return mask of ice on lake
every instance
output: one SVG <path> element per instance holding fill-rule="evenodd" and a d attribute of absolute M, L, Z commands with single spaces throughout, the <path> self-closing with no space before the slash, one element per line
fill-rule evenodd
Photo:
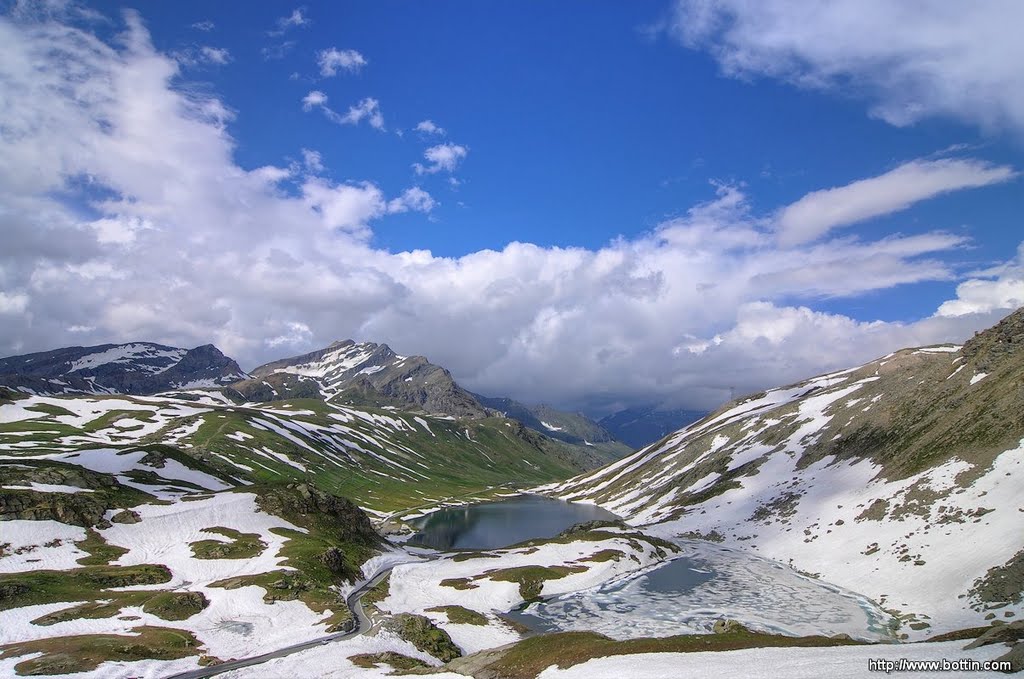
<path fill-rule="evenodd" d="M 685 555 L 653 571 L 604 584 L 598 588 L 557 597 L 531 606 L 514 617 L 536 630 L 593 631 L 618 639 L 709 633 L 718 619 L 735 620 L 754 630 L 797 636 L 847 634 L 855 638 L 869 640 L 892 640 L 891 616 L 864 597 L 800 573 L 787 566 L 738 549 L 701 541 L 677 540 Z"/>

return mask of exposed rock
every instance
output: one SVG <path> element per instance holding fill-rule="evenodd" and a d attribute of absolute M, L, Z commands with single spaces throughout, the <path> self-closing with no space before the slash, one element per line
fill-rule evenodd
<path fill-rule="evenodd" d="M 439 628 L 425 616 L 403 613 L 391 618 L 385 623 L 385 627 L 399 636 L 413 644 L 416 648 L 435 657 L 443 662 L 448 662 L 462 655 L 461 650 L 453 642 L 447 632 Z"/>
<path fill-rule="evenodd" d="M 1007 624 L 999 625 L 995 625 L 964 647 L 965 650 L 976 648 L 996 643 L 1013 642 L 1024 639 L 1024 621 L 1018 621 Z"/>
<path fill-rule="evenodd" d="M 747 630 L 744 626 L 735 620 L 723 619 L 719 619 L 713 624 L 712 631 L 715 634 L 725 634 L 741 632 Z"/>
<path fill-rule="evenodd" d="M 122 510 L 111 517 L 110 521 L 121 524 L 134 524 L 140 522 L 141 518 L 139 514 L 133 510 Z"/>
<path fill-rule="evenodd" d="M 1005 673 L 1017 673 L 1024 670 L 1024 643 L 1015 643 L 1008 652 L 993 660 L 998 661 L 1009 661 L 1011 664 L 1010 669 Z"/>

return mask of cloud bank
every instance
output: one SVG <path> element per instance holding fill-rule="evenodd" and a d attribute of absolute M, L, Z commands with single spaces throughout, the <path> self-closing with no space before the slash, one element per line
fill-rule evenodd
<path fill-rule="evenodd" d="M 373 246 L 373 225 L 397 213 L 429 213 L 437 201 L 415 184 L 393 194 L 368 181 L 334 182 L 324 175 L 324 161 L 315 149 L 301 149 L 302 162 L 245 169 L 234 161 L 235 141 L 226 130 L 233 114 L 219 99 L 177 87 L 180 64 L 154 48 L 138 15 L 127 13 L 123 33 L 109 44 L 72 25 L 0 21 L 0 120 L 5 134 L 0 135 L 0 233 L 0 355 L 109 341 L 149 340 L 184 346 L 213 342 L 248 366 L 348 337 L 387 342 L 401 353 L 425 354 L 477 391 L 600 411 L 637 402 L 710 408 L 727 397 L 871 358 L 901 346 L 963 338 L 1004 314 L 1024 297 L 1024 252 L 963 282 L 947 256 L 968 244 L 964 237 L 933 231 L 866 241 L 831 235 L 832 230 L 938 194 L 1007 179 L 1013 171 L 973 159 L 913 160 L 888 174 L 815 193 L 765 214 L 753 211 L 741 186 L 717 185 L 705 201 L 638 238 L 616 240 L 599 249 L 543 247 L 519 242 L 454 258 L 438 257 L 425 250 L 392 253 Z M 959 292 L 931 317 L 908 323 L 862 322 L 812 308 L 822 298 L 858 296 L 918 281 L 960 281 Z M 424 173 L 449 171 L 466 155 L 442 144 L 427 151 Z M 305 98 L 308 108 L 326 108 L 326 97 L 314 91 Z M 878 199 L 876 188 L 900 184 Z M 908 172 L 926 179 L 905 182 Z"/>

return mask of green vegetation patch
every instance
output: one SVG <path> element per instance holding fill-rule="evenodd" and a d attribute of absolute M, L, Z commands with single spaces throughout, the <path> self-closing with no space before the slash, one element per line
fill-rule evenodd
<path fill-rule="evenodd" d="M 581 566 L 542 566 L 531 565 L 487 571 L 482 577 L 486 577 L 494 581 L 518 582 L 520 594 L 525 601 L 531 601 L 539 598 L 545 581 L 564 578 L 570 574 L 584 572 L 588 568 Z"/>
<path fill-rule="evenodd" d="M 466 551 L 455 554 L 451 559 L 454 562 L 461 562 L 476 559 L 481 559 L 500 558 L 500 555 L 496 554 L 483 552 Z"/>
<path fill-rule="evenodd" d="M 432 612 L 444 613 L 448 618 L 449 622 L 455 624 L 465 624 L 485 626 L 489 623 L 487 617 L 480 613 L 457 605 L 446 605 L 444 606 L 438 606 L 426 609 L 427 611 Z"/>
<path fill-rule="evenodd" d="M 449 587 L 459 590 L 468 590 L 477 588 L 478 586 L 474 584 L 470 578 L 448 578 L 440 581 L 440 586 Z"/>
<path fill-rule="evenodd" d="M 262 588 L 265 592 L 263 599 L 268 605 L 280 601 L 299 600 L 314 612 L 323 614 L 330 611 L 331 615 L 324 620 L 328 625 L 328 632 L 339 631 L 351 618 L 351 613 L 341 597 L 327 585 L 300 572 L 279 570 L 260 574 L 235 577 L 212 582 L 210 586 L 231 590 L 247 586 L 256 586 Z"/>
<path fill-rule="evenodd" d="M 534 679 L 546 668 L 556 663 L 562 670 L 598 657 L 645 653 L 719 651 L 766 647 L 818 647 L 852 645 L 864 643 L 846 639 L 835 639 L 822 636 L 790 637 L 752 632 L 738 625 L 734 630 L 723 634 L 685 635 L 661 638 L 644 638 L 620 641 L 592 632 L 567 632 L 532 637 L 518 642 L 485 669 L 488 676 L 499 676 L 505 679 Z"/>
<path fill-rule="evenodd" d="M 89 528 L 85 539 L 75 543 L 76 547 L 88 553 L 88 556 L 78 558 L 77 563 L 84 566 L 105 566 L 116 560 L 130 550 L 114 545 L 110 545 L 97 531 Z"/>
<path fill-rule="evenodd" d="M 210 539 L 189 543 L 195 558 L 200 559 L 239 559 L 252 558 L 258 556 L 267 548 L 267 544 L 260 539 L 260 535 L 256 533 L 242 533 L 233 529 L 222 527 L 203 528 L 204 532 L 222 535 L 230 540 L 226 542 Z"/>
<path fill-rule="evenodd" d="M 618 561 L 625 556 L 625 553 L 620 550 L 610 549 L 606 549 L 579 560 L 581 562 L 599 562 Z"/>
<path fill-rule="evenodd" d="M 454 643 L 448 633 L 438 627 L 426 617 L 407 613 L 402 613 L 391 618 L 385 623 L 386 627 L 400 637 L 410 642 L 418 649 L 446 663 L 462 655 L 461 650 Z"/>
<path fill-rule="evenodd" d="M 66 674 L 94 670 L 106 661 L 120 661 L 127 662 L 148 659 L 171 660 L 199 654 L 199 641 L 188 631 L 177 629 L 142 626 L 132 630 L 135 635 L 84 635 L 36 640 L 0 646 L 0 659 L 38 653 L 43 655 L 18 663 L 15 667 L 16 673 L 23 676 Z"/>
<path fill-rule="evenodd" d="M 44 414 L 54 416 L 75 416 L 74 413 L 66 409 L 52 404 L 41 403 L 38 403 L 25 407 L 26 410 L 43 413 Z"/>
<path fill-rule="evenodd" d="M 398 671 L 429 667 L 424 661 L 395 652 L 389 651 L 374 654 L 359 654 L 348 657 L 348 660 L 357 666 L 363 668 L 372 669 L 384 664 L 388 665 Z"/>
<path fill-rule="evenodd" d="M 199 613 L 209 605 L 207 598 L 201 592 L 161 592 L 148 599 L 143 606 L 144 611 L 165 620 L 174 621 L 185 620 Z"/>
<path fill-rule="evenodd" d="M 66 571 L 45 570 L 4 574 L 0 574 L 0 611 L 29 605 L 65 602 L 88 601 L 113 598 L 132 593 L 128 592 L 109 592 L 105 590 L 133 585 L 148 585 L 165 583 L 171 580 L 171 572 L 163 565 L 144 564 L 124 567 L 92 566 Z"/>

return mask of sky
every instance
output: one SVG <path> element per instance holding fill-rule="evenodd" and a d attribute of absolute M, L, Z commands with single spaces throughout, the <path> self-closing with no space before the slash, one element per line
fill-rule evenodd
<path fill-rule="evenodd" d="M 388 343 L 397 353 L 425 355 L 474 391 L 602 414 L 632 405 L 711 409 L 731 397 L 867 361 L 901 347 L 964 340 L 1024 303 L 1024 74 L 1023 5 L 1015 0 L 838 0 L 828 3 L 734 0 L 478 3 L 465 0 L 430 1 L 90 3 L 6 0 L 0 14 L 0 356 L 106 342 L 149 341 L 188 347 L 212 342 L 247 368 L 347 338 Z"/>

